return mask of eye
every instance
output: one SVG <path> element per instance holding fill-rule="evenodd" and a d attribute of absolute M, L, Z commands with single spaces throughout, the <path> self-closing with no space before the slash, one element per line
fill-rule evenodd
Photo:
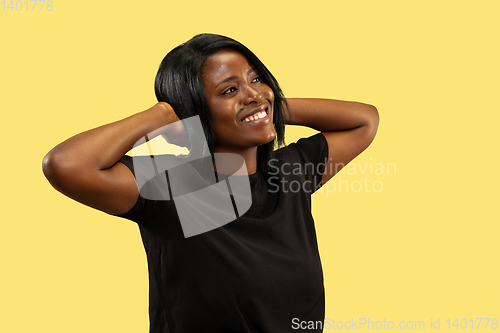
<path fill-rule="evenodd" d="M 261 82 L 262 82 L 262 80 L 260 76 L 255 77 L 252 81 L 252 83 Z"/>
<path fill-rule="evenodd" d="M 235 87 L 231 87 L 222 92 L 222 95 L 227 95 L 236 91 L 237 89 Z"/>

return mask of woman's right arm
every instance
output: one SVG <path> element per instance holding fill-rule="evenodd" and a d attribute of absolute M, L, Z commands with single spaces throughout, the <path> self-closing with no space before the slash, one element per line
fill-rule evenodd
<path fill-rule="evenodd" d="M 161 101 L 149 109 L 126 118 L 76 135 L 54 147 L 43 159 L 43 172 L 53 187 L 70 198 L 89 206 L 111 214 L 122 214 L 130 210 L 135 204 L 139 196 L 139 192 L 135 178 L 130 170 L 122 163 L 116 162 L 131 149 L 137 141 L 159 128 L 179 120 L 171 106 Z"/>

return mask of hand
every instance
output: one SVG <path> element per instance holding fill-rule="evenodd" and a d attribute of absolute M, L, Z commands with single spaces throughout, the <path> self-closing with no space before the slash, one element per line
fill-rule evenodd
<path fill-rule="evenodd" d="M 189 142 L 189 138 L 183 125 L 182 122 L 176 114 L 172 107 L 167 103 L 161 102 L 154 105 L 163 109 L 163 112 L 167 112 L 167 114 L 170 124 L 160 128 L 161 132 L 161 136 L 169 143 L 182 147 L 188 147 Z"/>

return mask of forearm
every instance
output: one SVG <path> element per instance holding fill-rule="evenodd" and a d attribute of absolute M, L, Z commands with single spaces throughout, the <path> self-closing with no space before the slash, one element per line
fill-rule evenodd
<path fill-rule="evenodd" d="M 290 115 L 287 114 L 287 124 L 307 126 L 322 132 L 329 132 L 349 130 L 365 126 L 378 126 L 378 114 L 377 110 L 374 106 L 362 103 L 328 99 L 289 98 L 288 100 Z"/>
<path fill-rule="evenodd" d="M 135 143 L 149 133 L 176 120 L 174 117 L 176 113 L 170 112 L 168 104 L 159 103 L 148 109 L 126 118 L 79 134 L 72 137 L 56 146 L 48 153 L 44 159 L 44 171 L 48 174 L 61 171 L 72 172 L 79 170 L 92 170 L 96 171 L 106 169 L 112 166 L 128 151 L 133 147 Z"/>

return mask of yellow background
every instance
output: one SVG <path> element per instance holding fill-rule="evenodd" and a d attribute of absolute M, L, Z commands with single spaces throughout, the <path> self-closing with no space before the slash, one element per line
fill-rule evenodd
<path fill-rule="evenodd" d="M 500 318 L 498 177 L 499 67 L 499 3 L 495 1 L 366 1 L 154 1 L 53 1 L 53 11 L 24 11 L 1 10 L 0 95 L 2 158 L 2 210 L 0 240 L 0 332 L 135 332 L 148 332 L 148 289 L 146 260 L 137 225 L 88 208 L 54 191 L 41 172 L 41 159 L 53 146 L 75 134 L 146 109 L 155 103 L 153 81 L 160 61 L 169 50 L 200 32 L 222 33 L 241 41 L 257 54 L 278 79 L 287 97 L 318 97 L 359 101 L 375 105 L 381 116 L 378 135 L 370 147 L 353 162 L 362 167 L 373 165 L 373 173 L 342 174 L 342 179 L 350 184 L 366 181 L 383 183 L 380 193 L 361 191 L 319 192 L 314 195 L 313 209 L 324 270 L 327 308 L 325 317 L 343 321 L 368 317 L 373 321 L 425 321 L 428 331 L 430 320 L 441 319 L 441 330 L 447 330 L 446 318 Z M 287 143 L 315 132 L 307 129 L 289 128 Z M 375 174 L 376 163 L 397 165 L 388 174 Z"/>

